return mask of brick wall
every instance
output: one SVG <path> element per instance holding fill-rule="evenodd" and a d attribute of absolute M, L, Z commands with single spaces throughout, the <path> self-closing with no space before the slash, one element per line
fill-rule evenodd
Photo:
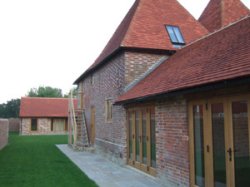
<path fill-rule="evenodd" d="M 127 85 L 138 77 L 143 73 L 147 71 L 149 67 L 156 63 L 159 60 L 165 55 L 150 54 L 146 53 L 132 52 L 126 52 L 125 55 L 125 84 Z"/>
<path fill-rule="evenodd" d="M 105 123 L 105 100 L 109 98 L 114 102 L 117 98 L 123 91 L 124 79 L 124 54 L 120 54 L 113 58 L 109 64 L 96 71 L 93 75 L 86 77 L 82 83 L 83 85 L 84 98 L 85 110 L 86 121 L 88 128 L 88 132 L 90 133 L 91 107 L 95 107 L 95 123 L 96 137 L 95 142 L 96 150 L 104 153 L 112 159 L 123 157 L 125 150 L 125 113 L 124 109 L 120 106 L 113 106 L 112 110 L 113 118 L 111 123 Z"/>
<path fill-rule="evenodd" d="M 118 163 L 125 163 L 126 159 L 126 114 L 125 109 L 121 106 L 113 106 L 112 110 L 112 114 L 113 118 L 111 123 L 105 123 L 105 99 L 111 99 L 113 103 L 124 91 L 125 86 L 130 83 L 140 75 L 145 72 L 148 68 L 162 57 L 162 55 L 155 55 L 146 53 L 128 52 L 122 52 L 111 59 L 106 65 L 99 69 L 94 72 L 94 74 L 90 75 L 83 80 L 80 84 L 82 84 L 84 95 L 85 112 L 89 135 L 90 133 L 91 107 L 95 107 L 96 112 L 95 115 L 95 124 L 96 134 L 95 145 L 98 151 L 105 153 L 109 157 L 114 160 L 118 161 Z"/>
<path fill-rule="evenodd" d="M 19 132 L 20 128 L 20 119 L 14 118 L 10 118 L 9 121 L 9 131 L 12 132 Z"/>
<path fill-rule="evenodd" d="M 0 119 L 0 150 L 7 145 L 8 141 L 9 125 L 9 124 L 8 120 L 4 119 Z"/>
<path fill-rule="evenodd" d="M 37 121 L 37 131 L 31 131 L 31 119 L 29 118 L 22 118 L 21 121 L 21 134 L 24 135 L 39 135 L 56 134 L 64 134 L 67 132 L 59 132 L 51 131 L 51 118 L 38 118 Z"/>
<path fill-rule="evenodd" d="M 166 186 L 189 186 L 189 151 L 188 134 L 187 103 L 184 99 L 180 98 L 173 98 L 173 99 L 160 102 L 156 103 L 155 113 L 156 117 L 156 150 L 157 170 L 158 176 L 162 182 L 163 181 Z"/>

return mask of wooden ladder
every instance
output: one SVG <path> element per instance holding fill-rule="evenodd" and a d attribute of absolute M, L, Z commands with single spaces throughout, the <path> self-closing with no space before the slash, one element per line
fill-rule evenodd
<path fill-rule="evenodd" d="M 89 147 L 89 138 L 88 133 L 85 116 L 85 111 L 82 109 L 75 109 L 73 95 L 71 90 L 71 93 L 69 97 L 69 110 L 68 114 L 69 132 L 69 139 L 68 144 L 72 146 L 74 149 L 83 150 L 85 146 L 86 147 Z"/>
<path fill-rule="evenodd" d="M 76 111 L 75 109 L 76 125 L 76 132 L 77 130 L 76 137 L 77 135 L 76 140 L 76 145 L 74 146 L 81 147 L 89 147 L 89 143 L 88 132 L 86 122 L 85 115 L 85 111 L 81 109 L 77 109 Z"/>

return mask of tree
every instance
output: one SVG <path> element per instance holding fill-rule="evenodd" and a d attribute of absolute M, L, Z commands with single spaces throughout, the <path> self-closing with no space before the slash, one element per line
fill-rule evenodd
<path fill-rule="evenodd" d="M 59 97 L 59 98 L 63 97 L 62 90 L 58 88 L 53 88 L 49 86 L 43 87 L 45 86 L 40 86 L 37 88 L 31 88 L 28 93 L 27 96 L 32 97 Z"/>
<path fill-rule="evenodd" d="M 1 104 L 0 105 L 0 117 L 3 118 L 17 118 L 19 117 L 20 103 L 20 99 L 13 99 L 9 101 L 7 101 L 6 105 L 5 103 Z"/>
<path fill-rule="evenodd" d="M 77 96 L 78 89 L 76 87 L 71 90 L 66 94 L 64 94 L 64 98 L 68 98 L 70 95 L 72 90 L 72 94 L 74 98 Z"/>

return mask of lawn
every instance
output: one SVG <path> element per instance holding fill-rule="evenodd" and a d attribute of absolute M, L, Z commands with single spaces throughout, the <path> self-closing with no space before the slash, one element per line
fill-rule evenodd
<path fill-rule="evenodd" d="M 67 136 L 63 135 L 49 136 L 20 136 L 16 134 L 11 134 L 9 140 L 9 145 L 0 151 L 0 186 L 3 187 L 67 187 L 71 186 L 74 187 L 93 187 L 97 185 L 92 181 L 76 166 L 63 154 L 57 148 L 55 144 L 67 144 Z"/>

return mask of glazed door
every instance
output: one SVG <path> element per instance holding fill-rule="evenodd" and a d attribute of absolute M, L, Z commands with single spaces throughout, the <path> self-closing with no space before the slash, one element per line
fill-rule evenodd
<path fill-rule="evenodd" d="M 149 109 L 142 108 L 144 109 L 140 109 L 130 110 L 128 113 L 128 145 L 128 164 L 150 174 L 155 175 L 156 160 L 155 153 L 155 126 L 154 111 L 153 111 Z"/>
<path fill-rule="evenodd" d="M 230 125 L 229 130 L 230 141 L 229 142 L 229 146 L 227 150 L 228 159 L 227 160 L 229 164 L 229 168 L 231 172 L 232 180 L 229 179 L 228 181 L 231 182 L 233 187 L 245 187 L 250 186 L 250 100 L 248 96 L 243 98 L 233 98 L 230 103 L 230 107 L 229 111 L 232 115 L 229 122 Z"/>
<path fill-rule="evenodd" d="M 208 117 L 208 123 L 211 123 L 211 134 L 209 134 L 209 137 L 211 137 L 211 163 L 213 163 L 213 170 L 212 167 L 209 171 L 211 172 L 211 179 L 212 181 L 208 183 L 212 185 L 216 187 L 226 187 L 226 180 L 227 176 L 226 169 L 226 154 L 225 156 L 226 150 L 226 144 L 225 144 L 227 136 L 225 136 L 226 132 L 225 117 L 225 113 L 226 107 L 223 102 L 224 101 L 215 101 L 210 103 L 209 102 Z"/>
<path fill-rule="evenodd" d="M 208 187 L 247 187 L 250 183 L 250 159 L 249 155 L 250 151 L 250 122 L 249 118 L 250 114 L 249 110 L 250 100 L 248 96 L 243 97 L 215 99 L 204 101 L 193 102 L 189 106 L 190 140 L 191 186 Z"/>
<path fill-rule="evenodd" d="M 206 180 L 205 173 L 205 142 L 204 144 L 205 138 L 205 134 L 206 129 L 205 122 L 205 104 L 201 102 L 194 102 L 189 105 L 189 124 L 190 130 L 189 128 L 190 138 L 190 172 L 191 181 L 190 179 L 191 185 L 193 187 L 197 186 L 201 187 L 205 187 L 205 178 Z"/>

